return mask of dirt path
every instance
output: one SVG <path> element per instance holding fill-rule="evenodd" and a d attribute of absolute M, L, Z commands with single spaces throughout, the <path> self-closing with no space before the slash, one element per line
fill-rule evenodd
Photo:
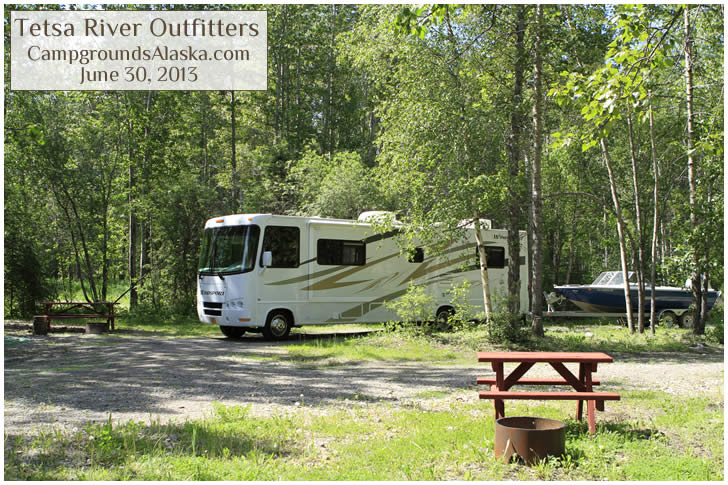
<path fill-rule="evenodd" d="M 296 362 L 275 357 L 285 355 L 285 343 L 269 343 L 256 336 L 233 342 L 224 338 L 170 338 L 95 336 L 79 334 L 53 334 L 47 337 L 34 337 L 5 329 L 5 432 L 9 434 L 27 434 L 46 426 L 79 427 L 91 421 L 107 421 L 110 412 L 114 421 L 139 420 L 182 421 L 208 414 L 214 401 L 226 404 L 250 404 L 254 414 L 304 405 L 320 409 L 327 406 L 348 406 L 355 402 L 387 402 L 404 404 L 443 392 L 465 401 L 476 401 L 475 376 L 492 374 L 483 366 L 452 366 L 383 362 L 337 365 Z M 599 366 L 598 376 L 611 389 L 653 389 L 682 394 L 707 394 L 723 400 L 723 354 L 714 352 L 690 354 L 615 355 L 615 363 Z"/>

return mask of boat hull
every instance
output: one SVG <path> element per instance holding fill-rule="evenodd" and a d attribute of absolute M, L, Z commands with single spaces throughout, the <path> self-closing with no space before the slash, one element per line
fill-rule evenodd
<path fill-rule="evenodd" d="M 555 286 L 554 290 L 562 295 L 581 309 L 588 312 L 621 313 L 627 312 L 623 287 L 600 287 L 588 285 L 575 285 L 573 286 Z M 692 292 L 681 288 L 665 287 L 657 287 L 656 292 L 656 311 L 671 310 L 687 310 L 692 303 Z M 638 293 L 636 288 L 631 288 L 630 293 L 632 311 L 638 311 Z M 714 290 L 708 290 L 708 309 L 713 307 L 720 293 Z M 644 312 L 650 311 L 651 288 L 647 287 L 645 291 L 645 299 Z"/>

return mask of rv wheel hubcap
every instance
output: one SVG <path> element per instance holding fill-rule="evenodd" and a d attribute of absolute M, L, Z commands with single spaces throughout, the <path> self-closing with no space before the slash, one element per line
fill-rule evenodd
<path fill-rule="evenodd" d="M 286 319 L 281 316 L 276 316 L 272 319 L 270 327 L 272 332 L 276 335 L 283 335 L 286 330 L 288 325 Z"/>

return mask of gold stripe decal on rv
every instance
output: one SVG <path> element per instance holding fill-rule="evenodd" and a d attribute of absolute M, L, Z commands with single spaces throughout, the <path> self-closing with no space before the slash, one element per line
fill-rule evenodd
<path fill-rule="evenodd" d="M 404 295 L 407 291 L 407 289 L 402 289 L 384 296 L 374 299 L 369 302 L 361 303 L 341 313 L 341 318 L 331 318 L 325 321 L 327 323 L 333 323 L 339 321 L 356 319 L 371 311 L 372 311 L 383 305 L 386 301 L 390 301 Z"/>
<path fill-rule="evenodd" d="M 290 284 L 295 283 L 305 282 L 309 280 L 309 278 L 316 278 L 339 271 L 344 268 L 338 266 L 336 267 L 320 271 L 315 273 L 310 274 L 307 273 L 301 276 L 276 282 L 268 283 L 266 284 L 272 286 L 277 286 Z"/>
<path fill-rule="evenodd" d="M 368 282 L 372 280 L 365 280 L 346 282 L 339 281 L 342 279 L 370 267 L 395 257 L 399 255 L 399 253 L 394 253 L 362 266 L 358 266 L 354 268 L 347 270 L 315 283 L 301 290 L 306 291 L 315 291 L 339 288 Z"/>
<path fill-rule="evenodd" d="M 429 267 L 428 263 L 423 264 L 408 276 L 403 279 L 400 284 L 428 275 L 437 271 L 469 260 L 473 258 L 473 256 L 468 254 L 459 257 L 453 260 L 449 260 Z"/>

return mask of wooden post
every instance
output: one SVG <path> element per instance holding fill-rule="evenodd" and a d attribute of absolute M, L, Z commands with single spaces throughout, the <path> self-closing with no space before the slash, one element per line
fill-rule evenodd
<path fill-rule="evenodd" d="M 577 403 L 577 410 L 576 417 L 577 421 L 581 421 L 583 412 L 583 401 L 580 399 Z M 583 362 L 579 364 L 579 381 L 583 383 L 585 382 L 585 365 Z"/>
<path fill-rule="evenodd" d="M 503 362 L 493 362 L 492 367 L 496 374 L 496 388 L 499 392 L 504 390 L 504 367 Z M 494 399 L 495 417 L 496 420 L 505 416 L 504 407 L 504 401 L 500 399 Z"/>
<path fill-rule="evenodd" d="M 33 331 L 34 335 L 47 335 L 49 331 L 49 326 L 48 319 L 44 316 L 35 316 L 33 322 Z"/>
<path fill-rule="evenodd" d="M 595 413 L 595 400 L 587 400 L 587 407 L 588 425 L 590 434 L 596 434 Z M 583 364 L 585 369 L 585 382 L 588 392 L 592 392 L 592 372 L 596 370 L 596 364 L 590 364 L 586 363 L 588 364 Z"/>

